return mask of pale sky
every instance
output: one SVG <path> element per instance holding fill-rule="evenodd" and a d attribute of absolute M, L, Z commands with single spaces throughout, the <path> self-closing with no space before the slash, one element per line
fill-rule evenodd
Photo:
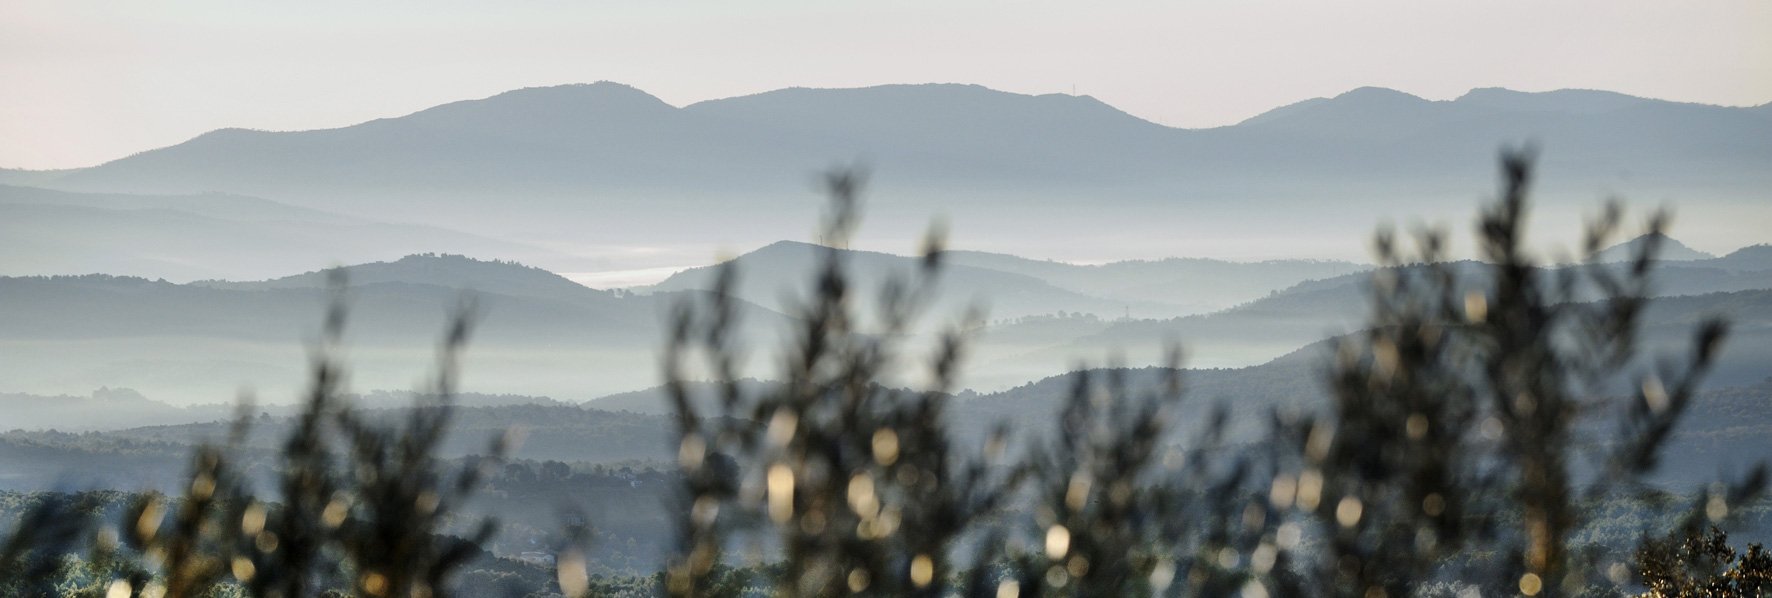
<path fill-rule="evenodd" d="M 1656 98 L 1730 105 L 1772 102 L 1772 3 L 1765 0 L 1442 1 L 1428 0 L 1297 1 L 1205 0 L 1090 2 L 936 0 L 854 1 L 545 0 L 458 1 L 50 0 L 0 0 L 0 167 L 53 168 L 88 166 L 227 126 L 282 130 L 336 127 L 521 87 L 607 80 L 629 83 L 677 105 L 786 87 L 851 87 L 890 83 L 959 82 L 1024 93 L 1082 92 L 1155 122 L 1192 128 L 1230 124 L 1279 105 L 1368 85 L 1391 87 L 1432 99 L 1451 99 L 1474 87 L 1605 89 Z"/>

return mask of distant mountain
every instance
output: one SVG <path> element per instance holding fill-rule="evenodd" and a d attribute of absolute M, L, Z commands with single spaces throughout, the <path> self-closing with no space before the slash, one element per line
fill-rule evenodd
<path fill-rule="evenodd" d="M 223 193 L 207 193 L 166 195 L 103 193 L 73 193 L 28 186 L 0 185 L 0 203 L 11 205 L 23 204 L 72 208 L 91 208 L 132 212 L 163 211 L 181 212 L 222 220 L 241 222 L 303 222 L 319 224 L 367 224 L 361 220 L 313 209 L 298 207 L 255 197 Z"/>
<path fill-rule="evenodd" d="M 1659 243 L 1656 259 L 1663 261 L 1685 261 L 1710 260 L 1718 256 L 1692 249 L 1679 241 L 1660 233 L 1653 235 Z M 1597 262 L 1624 262 L 1634 260 L 1644 244 L 1650 242 L 1651 235 L 1645 235 L 1606 248 L 1594 255 Z"/>
<path fill-rule="evenodd" d="M 508 259 L 542 260 L 565 267 L 574 261 L 535 247 L 432 227 L 378 223 L 253 197 L 216 193 L 165 195 L 71 193 L 37 188 L 0 185 L 0 275 L 34 275 L 108 273 L 185 281 L 209 278 L 251 278 L 333 264 L 385 259 L 421 250 L 451 251 Z"/>
<path fill-rule="evenodd" d="M 1216 311 L 1249 301 L 1307 280 L 1328 278 L 1366 270 L 1369 266 L 1330 260 L 1278 260 L 1243 262 L 1190 258 L 1124 261 L 1095 265 L 1077 265 L 1054 261 L 1032 260 L 1004 254 L 969 251 L 950 251 L 944 254 L 949 263 L 1033 276 L 1063 289 L 1129 302 L 1145 302 L 1172 305 L 1188 313 Z"/>
<path fill-rule="evenodd" d="M 1286 294 L 1223 313 L 1172 320 L 1104 323 L 1101 332 L 1055 350 L 1025 353 L 1007 361 L 1041 363 L 1051 372 L 1073 368 L 1053 368 L 1068 355 L 1099 356 L 1113 351 L 1132 356 L 1114 365 L 1098 359 L 1081 364 L 1089 371 L 1123 366 L 1132 388 L 1152 388 L 1163 371 L 1157 367 L 1163 338 L 1179 339 L 1188 349 L 1183 380 L 1189 398 L 1178 418 L 1185 425 L 1202 423 L 1208 406 L 1223 405 L 1236 417 L 1233 434 L 1251 436 L 1262 431 L 1268 409 L 1318 409 L 1328 400 L 1321 380 L 1322 368 L 1334 351 L 1330 339 L 1358 328 L 1360 313 L 1342 314 L 1339 318 L 1319 310 L 1339 303 L 1341 294 L 1359 295 L 1359 289 L 1320 286 L 1313 291 Z M 1635 372 L 1653 371 L 1661 360 L 1690 354 L 1693 329 L 1706 317 L 1724 317 L 1730 322 L 1730 332 L 1705 382 L 1707 388 L 1751 387 L 1772 390 L 1764 356 L 1772 353 L 1772 288 L 1661 297 L 1651 302 L 1642 317 L 1639 342 L 1643 357 L 1630 366 Z M 1047 377 L 1031 376 L 1032 382 L 1008 386 L 959 405 L 961 421 L 1008 421 L 1024 432 L 1051 429 L 1050 414 L 1074 386 L 1075 373 Z M 1257 345 L 1265 341 L 1273 356 L 1251 366 L 1216 368 L 1216 352 Z M 1637 379 L 1613 380 L 1619 393 L 1628 390 Z M 982 334 L 988 347 L 978 347 L 973 353 L 987 352 L 993 330 Z"/>
<path fill-rule="evenodd" d="M 348 283 L 362 285 L 392 283 L 426 285 L 469 291 L 483 291 L 499 294 L 577 302 L 613 302 L 616 298 L 612 292 L 592 289 L 545 270 L 512 262 L 480 260 L 460 255 L 442 254 L 407 255 L 393 262 L 376 262 L 340 268 Z M 330 285 L 331 269 L 256 282 L 200 281 L 196 284 L 206 287 L 241 290 L 297 289 L 325 289 Z"/>
<path fill-rule="evenodd" d="M 302 348 L 317 336 L 328 296 L 317 273 L 258 283 L 175 283 L 99 275 L 68 277 L 0 277 L 0 343 L 9 347 L 0 372 L 8 390 L 52 395 L 101 385 L 128 386 L 175 405 L 226 402 L 247 386 L 268 394 L 265 402 L 286 402 L 305 384 L 307 359 Z M 473 289 L 474 327 L 462 381 L 466 390 L 583 399 L 657 383 L 656 349 L 665 336 L 663 325 L 677 302 L 699 300 L 699 293 L 661 293 L 643 296 L 586 289 L 547 272 L 511 263 L 477 261 L 457 256 L 421 257 L 351 268 L 358 274 L 348 290 L 347 356 L 355 389 L 415 389 L 432 368 L 435 346 L 452 311 L 463 305 L 464 290 Z M 741 302 L 742 335 L 761 335 L 785 328 L 782 316 Z"/>
<path fill-rule="evenodd" d="M 0 430 L 57 430 L 65 432 L 103 431 L 145 427 L 230 422 L 240 415 L 240 405 L 223 402 L 177 406 L 151 399 L 132 389 L 122 388 L 101 388 L 82 396 L 66 395 L 48 396 L 23 393 L 0 393 L 0 412 L 6 416 Z M 453 397 L 455 404 L 465 407 L 495 407 L 538 404 L 559 404 L 553 400 L 541 397 L 460 393 Z M 348 397 L 357 407 L 369 409 L 397 409 L 411 406 L 415 400 L 415 393 L 377 391 Z M 250 413 L 282 416 L 289 414 L 292 408 L 289 404 L 257 404 Z"/>
<path fill-rule="evenodd" d="M 1241 264 L 1203 260 L 1170 260 L 1083 266 L 1023 259 L 1005 255 L 957 251 L 948 253 L 950 267 L 941 274 L 939 287 L 945 299 L 929 311 L 937 316 L 956 314 L 973 298 L 992 305 L 990 325 L 974 334 L 961 384 L 980 390 L 994 390 L 1083 364 L 1123 363 L 1136 366 L 1159 363 L 1171 342 L 1188 348 L 1188 363 L 1207 368 L 1250 366 L 1287 354 L 1301 346 L 1358 328 L 1367 314 L 1370 273 L 1355 265 L 1335 262 L 1276 262 Z M 806 244 L 780 243 L 735 258 L 739 273 L 738 297 L 780 310 L 808 288 L 805 275 L 823 248 Z M 1655 292 L 1663 297 L 1772 288 L 1772 280 L 1752 272 L 1740 272 L 1706 261 L 1665 262 L 1655 271 Z M 907 274 L 918 267 L 918 259 L 870 252 L 842 252 L 857 280 L 856 305 L 865 312 L 888 273 Z M 1234 306 L 1204 313 L 1183 306 L 1132 302 L 1133 292 L 1141 281 L 1166 284 L 1174 293 L 1143 296 L 1178 301 L 1209 299 Z M 660 290 L 705 289 L 711 286 L 712 268 L 686 271 L 654 287 Z M 1487 276 L 1487 267 L 1472 261 L 1452 266 L 1472 285 Z M 1099 291 L 1099 296 L 1070 293 L 1066 287 Z M 1122 305 L 1132 305 L 1135 318 L 1123 319 Z M 1171 315 L 1150 315 L 1166 307 Z"/>
<path fill-rule="evenodd" d="M 1231 264 L 1182 260 L 1082 267 L 958 251 L 955 261 L 940 273 L 925 324 L 951 323 L 969 304 L 990 305 L 991 325 L 976 331 L 961 378 L 962 386 L 991 391 L 1087 363 L 1156 364 L 1168 342 L 1181 342 L 1189 351 L 1188 363 L 1203 367 L 1238 367 L 1262 362 L 1360 325 L 1366 309 L 1365 271 L 1304 281 L 1221 311 L 1182 317 L 1161 314 L 1189 313 L 1175 305 L 1130 302 L 1115 281 L 1178 275 L 1179 299 L 1193 286 L 1242 279 L 1242 267 L 1269 282 L 1356 266 L 1307 263 Z M 0 371 L 9 391 L 54 395 L 102 386 L 127 386 L 174 405 L 226 402 L 242 387 L 262 389 L 273 404 L 293 396 L 305 378 L 304 342 L 314 339 L 327 298 L 323 273 L 311 273 L 257 282 L 206 281 L 186 284 L 104 275 L 0 278 L 0 343 L 10 347 Z M 654 385 L 658 379 L 656 355 L 672 305 L 699 300 L 710 285 L 711 267 L 687 271 L 642 292 L 595 291 L 538 268 L 448 255 L 421 255 L 349 267 L 351 318 L 347 337 L 356 388 L 364 390 L 414 388 L 431 366 L 432 348 L 450 311 L 471 291 L 479 308 L 465 379 L 468 390 L 583 399 Z M 772 376 L 782 334 L 795 322 L 785 311 L 807 292 L 807 273 L 824 248 L 800 243 L 778 243 L 739 257 L 740 336 L 750 349 L 746 375 Z M 1657 269 L 1654 288 L 1663 297 L 1767 288 L 1771 283 L 1748 249 L 1724 258 L 1665 263 Z M 917 258 L 861 251 L 842 252 L 854 275 L 854 307 L 869 315 L 887 277 L 919 268 Z M 1038 276 L 1085 288 L 1095 284 L 1122 297 L 1106 298 L 1070 291 Z M 1463 263 L 1455 267 L 1474 282 L 1484 274 L 1481 264 Z M 1121 318 L 1130 307 L 1140 318 Z"/>
<path fill-rule="evenodd" d="M 1497 147 L 1532 140 L 1544 147 L 1542 203 L 1586 206 L 1611 191 L 1634 197 L 1678 196 L 1684 223 L 1727 235 L 1747 235 L 1742 223 L 1772 216 L 1757 194 L 1772 184 L 1772 122 L 1762 109 L 1683 104 L 1588 91 L 1533 93 L 1481 89 L 1452 101 L 1430 101 L 1394 91 L 1370 88 L 1287 106 L 1233 126 L 1199 130 L 1174 129 L 1137 119 L 1087 96 L 1013 94 L 965 85 L 896 85 L 857 89 L 790 89 L 675 108 L 628 86 L 602 83 L 521 90 L 336 129 L 284 133 L 227 129 L 90 168 L 27 177 L 31 183 L 65 190 L 178 194 L 225 191 L 386 222 L 411 222 L 533 242 L 685 246 L 752 245 L 801 236 L 806 219 L 780 216 L 812 213 L 811 174 L 837 164 L 858 160 L 875 172 L 870 230 L 886 239 L 910 236 L 934 213 L 945 212 L 968 242 L 1022 254 L 1053 254 L 1055 249 L 1112 246 L 1131 255 L 1176 254 L 1178 245 L 1209 239 L 1219 251 L 1250 255 L 1321 254 L 1325 247 L 1356 247 L 1375 217 L 1463 218 L 1471 192 L 1489 188 Z"/>
<path fill-rule="evenodd" d="M 932 316 L 946 320 L 962 314 L 971 305 L 986 306 L 992 318 L 1008 318 L 1065 311 L 1081 311 L 1100 314 L 1118 313 L 1128 308 L 1128 304 L 1063 289 L 1033 276 L 957 264 L 943 268 L 938 272 L 936 301 L 929 311 Z M 781 241 L 731 259 L 738 272 L 736 296 L 774 310 L 791 313 L 792 307 L 810 295 L 813 274 L 828 248 L 805 243 Z M 865 316 L 877 315 L 877 299 L 889 278 L 914 276 L 921 267 L 921 259 L 876 252 L 839 250 L 853 282 L 857 311 Z M 718 265 L 684 270 L 649 288 L 653 291 L 706 290 L 712 288 Z M 1138 305 L 1141 310 L 1167 311 L 1159 305 Z"/>
<path fill-rule="evenodd" d="M 1772 271 L 1772 245 L 1764 244 L 1759 244 L 1743 248 L 1710 262 L 1715 267 L 1733 270 L 1748 271 Z"/>
<path fill-rule="evenodd" d="M 0 427 L 6 430 L 28 430 L 57 429 L 63 431 L 88 431 L 225 419 L 233 416 L 233 411 L 229 406 L 218 404 L 178 407 L 150 399 L 131 389 L 101 388 L 86 396 L 45 396 L 20 393 L 0 393 L 0 412 L 6 415 Z"/>
<path fill-rule="evenodd" d="M 68 170 L 33 170 L 0 168 L 0 185 L 32 185 L 38 182 L 52 180 L 66 174 Z"/>
<path fill-rule="evenodd" d="M 987 305 L 992 320 L 1008 320 L 1061 313 L 1090 314 L 1100 318 L 1137 317 L 1168 317 L 1221 310 L 1306 281 L 1362 271 L 1369 267 L 1341 261 L 1279 260 L 1247 263 L 1205 259 L 1171 259 L 1116 262 L 1099 265 L 1077 265 L 987 252 L 946 250 L 938 284 L 942 299 L 936 314 L 956 314 L 972 303 Z M 784 289 L 804 294 L 810 282 L 807 274 L 825 249 L 819 245 L 785 241 L 774 243 L 732 259 L 740 274 L 738 295 L 755 303 L 783 311 Z M 848 268 L 862 283 L 858 300 L 871 301 L 888 275 L 905 276 L 920 268 L 920 258 L 866 251 L 842 250 Z M 685 270 L 650 288 L 657 290 L 709 289 L 715 266 Z"/>
<path fill-rule="evenodd" d="M 979 372 L 1026 374 L 1041 367 L 1050 370 L 1085 359 L 1098 365 L 1116 354 L 1128 366 L 1160 364 L 1166 343 L 1178 342 L 1188 349 L 1188 363 L 1202 367 L 1238 367 L 1262 362 L 1292 352 L 1295 348 L 1358 329 L 1368 313 L 1369 273 L 1359 273 L 1305 283 L 1221 312 L 1162 320 L 1139 320 L 1077 324 L 1068 339 L 1062 335 L 1004 340 L 997 328 L 982 331 L 980 346 L 973 351 Z M 1714 314 L 1738 319 L 1728 353 L 1731 363 L 1727 377 L 1731 384 L 1752 383 L 1765 376 L 1757 357 L 1772 352 L 1772 338 L 1753 340 L 1772 333 L 1772 279 L 1759 272 L 1737 271 L 1712 266 L 1715 260 L 1664 263 L 1655 269 L 1652 288 L 1658 298 L 1650 309 L 1661 318 L 1690 327 L 1701 314 Z M 1462 261 L 1453 267 L 1460 278 L 1474 285 L 1487 276 L 1485 265 Z M 1685 329 L 1673 329 L 1679 334 L 1658 340 L 1669 349 L 1683 349 Z M 991 389 L 1008 380 L 996 378 L 977 382 Z M 1030 324 L 1006 327 L 1003 331 L 1015 335 Z"/>
<path fill-rule="evenodd" d="M 586 408 L 613 411 L 663 415 L 671 415 L 673 411 L 670 395 L 662 385 L 647 388 L 600 397 L 583 403 Z M 697 383 L 686 384 L 692 402 L 703 417 L 715 417 L 722 413 L 720 399 L 721 388 L 713 383 Z M 741 401 L 749 401 L 768 392 L 774 392 L 782 388 L 780 383 L 747 378 L 737 382 Z"/>
<path fill-rule="evenodd" d="M 1378 87 L 1361 87 L 1332 98 L 1314 98 L 1272 110 L 1243 121 L 1237 126 L 1247 126 L 1267 132 L 1279 132 L 1325 139 L 1395 140 L 1412 134 L 1423 127 L 1432 126 L 1440 115 L 1436 103 L 1402 92 Z M 1381 122 L 1387 126 L 1372 126 Z"/>

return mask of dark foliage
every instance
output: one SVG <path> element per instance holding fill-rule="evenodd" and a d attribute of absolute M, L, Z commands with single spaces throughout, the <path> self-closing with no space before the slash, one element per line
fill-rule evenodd
<path fill-rule="evenodd" d="M 1711 526 L 1707 532 L 1698 531 L 1670 534 L 1667 538 L 1647 540 L 1637 549 L 1633 564 L 1636 573 L 1651 596 L 1673 598 L 1754 597 L 1772 595 L 1772 555 L 1761 544 L 1750 544 L 1745 554 L 1739 555 L 1728 543 L 1727 534 Z"/>
<path fill-rule="evenodd" d="M 1531 164 L 1528 154 L 1504 155 L 1502 195 L 1482 213 L 1476 232 L 1480 254 L 1490 272 L 1473 286 L 1446 268 L 1441 234 L 1421 233 L 1418 255 L 1404 255 L 1389 232 L 1380 232 L 1370 326 L 1364 335 L 1344 341 L 1330 377 L 1336 417 L 1309 429 L 1299 487 L 1322 496 L 1304 507 L 1316 514 L 1328 539 L 1319 573 L 1338 596 L 1407 595 L 1450 554 L 1477 552 L 1498 556 L 1457 576 L 1491 591 L 1518 591 L 1527 595 L 1577 594 L 1606 580 L 1607 566 L 1569 548 L 1569 537 L 1581 525 L 1580 500 L 1640 488 L 1639 478 L 1652 470 L 1670 432 L 1689 404 L 1727 329 L 1715 319 L 1697 325 L 1688 363 L 1640 376 L 1636 395 L 1623 404 L 1609 398 L 1608 383 L 1621 378 L 1637 353 L 1636 334 L 1665 217 L 1657 214 L 1628 269 L 1605 267 L 1595 257 L 1616 228 L 1620 213 L 1615 204 L 1586 232 L 1586 267 L 1547 269 L 1524 246 Z M 1571 461 L 1582 457 L 1578 423 L 1623 412 L 1610 454 L 1601 456 L 1604 474 L 1585 484 L 1573 478 Z M 1737 503 L 1759 491 L 1762 474 L 1756 474 L 1720 499 Z M 1582 301 L 1578 289 L 1600 289 L 1599 300 Z"/>

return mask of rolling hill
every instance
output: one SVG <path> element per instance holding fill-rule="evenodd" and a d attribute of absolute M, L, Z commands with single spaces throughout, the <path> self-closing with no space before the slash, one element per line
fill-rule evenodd
<path fill-rule="evenodd" d="M 1334 261 L 1294 260 L 1239 262 L 1205 259 L 1140 260 L 1088 265 L 1029 259 L 1006 254 L 958 250 L 943 252 L 943 265 L 938 283 L 942 302 L 933 312 L 956 314 L 974 302 L 988 307 L 991 320 L 1007 320 L 1066 312 L 1109 318 L 1125 316 L 1162 318 L 1221 310 L 1309 280 L 1322 279 L 1365 270 L 1366 266 Z M 811 244 L 781 241 L 729 260 L 739 272 L 737 296 L 782 312 L 785 289 L 804 295 L 809 283 L 806 276 L 826 248 Z M 875 296 L 886 277 L 910 275 L 920 268 L 921 258 L 869 251 L 841 250 L 847 266 L 861 281 L 857 297 L 864 302 Z M 715 266 L 684 270 L 645 290 L 711 289 Z"/>
<path fill-rule="evenodd" d="M 1369 266 L 1333 260 L 1276 260 L 1241 262 L 1195 258 L 1120 261 L 1094 265 L 1082 265 L 1046 260 L 1033 260 L 1005 254 L 971 251 L 951 251 L 944 255 L 950 264 L 1028 275 L 1064 289 L 1130 303 L 1152 303 L 1173 306 L 1181 315 L 1218 311 L 1309 280 L 1328 278 L 1366 270 Z"/>
<path fill-rule="evenodd" d="M 1656 259 L 1663 261 L 1695 261 L 1716 259 L 1716 255 L 1695 250 L 1673 238 L 1660 234 L 1644 235 L 1603 249 L 1594 256 L 1595 260 L 1601 262 L 1621 262 L 1631 260 L 1640 252 L 1651 236 L 1657 237 L 1658 251 Z"/>
<path fill-rule="evenodd" d="M 1772 272 L 1772 245 L 1764 244 L 1758 244 L 1737 250 L 1708 263 L 1715 267 L 1734 271 L 1751 272 Z"/>
<path fill-rule="evenodd" d="M 170 195 L 65 192 L 0 184 L 0 276 L 104 273 L 179 281 L 258 278 L 330 265 L 388 259 L 419 251 L 445 251 L 494 258 L 548 262 L 556 267 L 584 269 L 595 260 L 569 257 L 536 247 L 433 227 L 370 221 L 248 196 L 217 193 Z"/>
<path fill-rule="evenodd" d="M 0 347 L 9 357 L 0 364 L 9 391 L 55 395 L 103 386 L 128 387 L 175 405 L 227 402 L 243 387 L 264 391 L 267 402 L 285 402 L 304 383 L 304 346 L 316 338 L 330 291 L 319 286 L 320 274 L 310 274 L 257 283 L 174 283 L 108 275 L 0 278 Z M 475 324 L 463 381 L 466 389 L 584 399 L 656 383 L 656 353 L 670 305 L 696 298 L 696 293 L 662 293 L 644 296 L 588 289 L 542 270 L 503 262 L 484 262 L 458 256 L 413 256 L 398 261 L 350 267 L 352 283 L 346 294 L 350 316 L 345 338 L 356 389 L 412 389 L 430 371 L 434 348 L 449 315 L 471 297 Z M 747 334 L 764 334 L 786 326 L 778 314 L 740 303 Z"/>
<path fill-rule="evenodd" d="M 498 294 L 581 303 L 611 302 L 619 296 L 615 293 L 586 287 L 549 271 L 513 262 L 474 259 L 460 255 L 440 254 L 414 254 L 395 261 L 358 264 L 341 268 L 349 283 L 360 285 L 383 284 L 404 284 L 438 286 L 462 290 L 490 291 Z M 244 282 L 211 280 L 196 282 L 198 286 L 234 290 L 327 289 L 332 270 L 316 271 L 261 281 Z"/>
<path fill-rule="evenodd" d="M 1124 302 L 1062 289 L 1034 276 L 957 264 L 941 268 L 936 282 L 939 295 L 930 310 L 934 315 L 952 317 L 974 304 L 987 306 L 991 317 L 1015 317 L 1069 310 L 1105 314 L 1129 308 Z M 819 245 L 781 241 L 730 260 L 737 273 L 736 297 L 786 313 L 808 295 L 814 282 L 810 277 L 829 249 Z M 848 272 L 852 274 L 858 312 L 870 316 L 878 307 L 876 300 L 889 278 L 909 279 L 920 271 L 922 259 L 876 252 L 839 250 Z M 645 290 L 650 292 L 712 289 L 718 266 L 709 266 L 682 271 Z M 1140 310 L 1161 313 L 1177 309 L 1159 304 L 1139 305 Z"/>
<path fill-rule="evenodd" d="M 972 352 L 974 363 L 966 383 L 985 391 L 1083 363 L 1101 364 L 1114 359 L 1129 367 L 1160 364 L 1167 344 L 1177 342 L 1187 349 L 1190 364 L 1209 368 L 1250 366 L 1287 354 L 1299 347 L 1356 329 L 1366 316 L 1370 273 L 1360 272 L 1304 282 L 1245 303 L 1216 312 L 1168 318 L 1107 319 L 1103 318 L 1031 318 L 1001 323 L 982 331 Z M 1721 301 L 1726 294 L 1772 289 L 1772 278 L 1765 271 L 1748 269 L 1756 263 L 1749 248 L 1721 258 L 1660 262 L 1652 277 L 1652 294 L 1664 298 L 1683 297 L 1666 305 L 1686 305 L 1709 300 Z M 1730 383 L 1747 383 L 1759 380 L 1752 358 L 1760 350 L 1772 351 L 1772 346 L 1748 345 L 1729 352 L 1737 361 Z M 1474 261 L 1454 264 L 1459 277 L 1474 283 L 1486 276 L 1485 266 Z M 1744 303 L 1718 302 L 1718 312 L 1728 315 Z M 1745 312 L 1749 322 L 1764 321 L 1761 313 Z M 1752 325 L 1737 330 L 1742 339 L 1750 338 Z M 1611 263 L 1604 267 L 1625 268 L 1625 264 Z"/>

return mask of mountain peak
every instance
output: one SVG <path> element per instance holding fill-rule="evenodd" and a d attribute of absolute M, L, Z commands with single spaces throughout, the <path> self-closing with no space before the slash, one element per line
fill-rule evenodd
<path fill-rule="evenodd" d="M 1715 265 L 1730 269 L 1749 271 L 1772 271 L 1772 244 L 1757 244 L 1741 248 L 1712 262 Z"/>
<path fill-rule="evenodd" d="M 1660 243 L 1656 259 L 1664 261 L 1688 261 L 1712 259 L 1716 256 L 1693 249 L 1677 240 L 1660 233 L 1653 233 L 1643 235 L 1601 250 L 1594 256 L 1597 262 L 1622 262 L 1632 260 L 1643 245 L 1653 239 Z"/>
<path fill-rule="evenodd" d="M 408 122 L 426 126 L 462 130 L 512 130 L 533 133 L 542 133 L 576 129 L 597 122 L 670 112 L 677 109 L 658 98 L 631 86 L 615 82 L 602 81 L 594 83 L 522 88 L 479 99 L 454 102 L 427 109 L 401 118 L 381 121 Z"/>
<path fill-rule="evenodd" d="M 790 251 L 803 251 L 818 248 L 824 246 L 818 244 L 800 241 L 788 240 L 780 240 L 768 244 L 755 250 L 751 253 Z"/>
<path fill-rule="evenodd" d="M 526 98 L 624 100 L 663 103 L 658 98 L 633 86 L 617 82 L 603 80 L 590 83 L 578 83 L 520 88 L 500 93 L 485 99 L 509 99 Z"/>
<path fill-rule="evenodd" d="M 1335 96 L 1332 100 L 1341 101 L 1390 101 L 1413 102 L 1423 102 L 1428 101 L 1420 97 L 1394 89 L 1372 86 L 1362 86 Z"/>
<path fill-rule="evenodd" d="M 408 254 L 393 262 L 377 262 L 345 267 L 348 275 L 362 274 L 371 278 L 391 276 L 401 282 L 430 282 L 440 284 L 457 283 L 452 286 L 474 287 L 474 280 L 488 277 L 505 282 L 518 278 L 582 287 L 548 270 L 507 260 L 484 260 L 458 254 L 440 253 Z M 483 287 L 489 291 L 496 291 L 497 287 Z M 402 280 L 409 276 L 418 278 L 414 280 Z"/>
<path fill-rule="evenodd" d="M 1644 104 L 1647 100 L 1614 92 L 1583 89 L 1563 89 L 1540 92 L 1528 92 L 1496 87 L 1473 89 L 1453 101 L 1458 104 L 1514 111 L 1541 111 L 1575 113 L 1597 113 Z"/>
<path fill-rule="evenodd" d="M 817 87 L 797 86 L 726 98 L 708 100 L 691 105 L 690 107 L 737 103 L 766 98 L 801 98 L 824 97 L 854 98 L 883 96 L 901 100 L 923 98 L 938 99 L 998 97 L 1021 97 L 1021 94 L 1002 91 L 975 84 L 951 83 L 894 83 L 857 87 Z"/>
<path fill-rule="evenodd" d="M 424 285 L 501 294 L 562 299 L 577 299 L 606 293 L 579 284 L 547 270 L 504 260 L 482 260 L 461 255 L 442 253 L 410 254 L 390 262 L 374 262 L 341 267 L 347 282 L 352 285 L 393 284 Z M 258 282 L 205 281 L 197 284 L 214 287 L 242 289 L 323 288 L 329 284 L 330 270 L 321 270 Z"/>
<path fill-rule="evenodd" d="M 1255 125 L 1287 127 L 1322 134 L 1353 134 L 1368 135 L 1381 127 L 1374 127 L 1375 123 L 1394 122 L 1400 119 L 1419 119 L 1435 107 L 1435 103 L 1414 95 L 1392 89 L 1368 86 L 1353 89 L 1330 98 L 1315 98 L 1280 107 L 1248 119 L 1236 126 Z"/>
<path fill-rule="evenodd" d="M 1055 93 L 1027 94 L 998 90 L 975 84 L 927 83 L 919 84 L 894 84 L 849 88 L 818 88 L 796 87 L 743 96 L 699 102 L 684 108 L 689 111 L 751 122 L 767 122 L 799 128 L 834 129 L 860 127 L 902 132 L 908 126 L 927 126 L 944 133 L 974 129 L 989 123 L 1007 124 L 1018 129 L 1076 126 L 1079 134 L 1106 128 L 1110 130 L 1164 130 L 1169 129 L 1124 112 L 1090 96 Z"/>

